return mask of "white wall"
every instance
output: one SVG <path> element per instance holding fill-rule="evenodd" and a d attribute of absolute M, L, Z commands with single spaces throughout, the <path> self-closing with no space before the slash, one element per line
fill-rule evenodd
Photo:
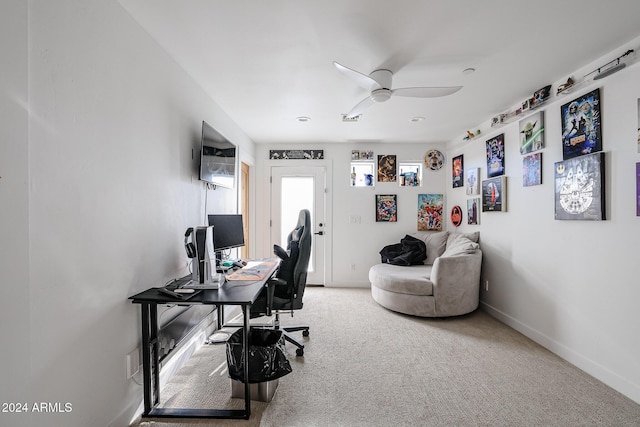
<path fill-rule="evenodd" d="M 445 167 L 439 171 L 423 170 L 423 187 L 399 187 L 398 183 L 375 182 L 375 187 L 350 187 L 351 150 L 372 150 L 375 156 L 386 154 L 395 154 L 398 161 L 422 161 L 427 150 L 437 148 L 444 152 L 444 144 L 379 143 L 373 144 L 318 144 L 296 145 L 294 149 L 324 149 L 325 162 L 332 165 L 331 186 L 326 194 L 333 209 L 327 213 L 326 221 L 331 233 L 325 256 L 330 269 L 327 273 L 327 286 L 369 286 L 368 269 L 380 260 L 379 250 L 386 245 L 396 243 L 407 234 L 417 231 L 417 204 L 418 194 L 433 193 L 444 194 L 446 176 L 449 170 Z M 272 144 L 258 144 L 256 151 L 257 166 L 256 173 L 261 178 L 257 180 L 256 216 L 261 222 L 257 223 L 257 240 L 263 256 L 268 256 L 270 249 L 268 230 L 269 224 L 269 176 L 271 165 L 308 165 L 315 161 L 303 160 L 269 161 L 269 150 L 291 148 L 291 146 Z M 375 217 L 375 194 L 398 194 L 398 222 L 376 222 Z M 360 217 L 361 223 L 349 223 L 352 216 Z M 445 196 L 445 209 L 448 204 Z M 356 269 L 351 269 L 353 263 Z"/>
<path fill-rule="evenodd" d="M 199 147 L 201 120 L 208 122 L 241 146 L 241 156 L 252 162 L 255 145 L 116 2 L 68 0 L 52 2 L 3 2 L 0 46 L 3 52 L 0 107 L 3 139 L 0 167 L 2 275 L 3 280 L 2 327 L 3 346 L 2 359 L 2 401 L 71 403 L 72 412 L 59 414 L 33 414 L 10 419 L 0 413 L 1 425 L 34 425 L 87 426 L 127 425 L 142 399 L 142 387 L 125 377 L 125 355 L 140 346 L 140 309 L 126 299 L 133 294 L 187 273 L 182 238 L 187 227 L 204 223 L 206 200 L 208 212 L 236 212 L 238 204 L 237 190 L 204 190 L 197 178 L 197 160 L 192 160 L 192 149 Z"/>
<path fill-rule="evenodd" d="M 28 145 L 27 82 L 27 3 L 20 0 L 4 1 L 0 7 L 0 55 L 3 59 L 0 63 L 0 150 L 0 283 L 2 287 L 2 297 L 0 301 L 0 338 L 2 345 L 0 356 L 0 402 L 24 402 L 28 396 L 27 390 L 29 367 L 30 342 L 29 265 L 28 223 L 29 219 L 28 200 L 28 170 L 27 151 Z M 24 414 L 0 413 L 0 425 L 19 425 L 24 422 Z"/>
<path fill-rule="evenodd" d="M 585 86 L 573 93 L 552 98 L 541 108 L 545 113 L 545 147 L 542 151 L 543 181 L 541 186 L 522 187 L 522 156 L 519 152 L 519 133 L 518 120 L 498 129 L 488 131 L 481 137 L 451 150 L 449 156 L 464 154 L 465 168 L 480 167 L 482 178 L 486 180 L 485 140 L 500 133 L 505 133 L 508 213 L 481 213 L 481 242 L 484 253 L 483 279 L 489 280 L 489 291 L 481 291 L 482 304 L 494 315 L 564 358 L 640 403 L 640 336 L 637 329 L 640 322 L 640 291 L 637 266 L 640 220 L 635 211 L 635 168 L 640 156 L 637 152 L 638 102 L 640 95 L 640 66 L 636 65 L 604 79 Z M 560 108 L 563 104 L 598 87 L 601 91 L 603 146 L 606 157 L 606 206 L 607 220 L 600 222 L 554 220 L 554 162 L 562 161 Z M 448 189 L 449 202 L 465 206 L 467 197 L 464 189 Z M 451 187 L 450 177 L 446 186 Z"/>

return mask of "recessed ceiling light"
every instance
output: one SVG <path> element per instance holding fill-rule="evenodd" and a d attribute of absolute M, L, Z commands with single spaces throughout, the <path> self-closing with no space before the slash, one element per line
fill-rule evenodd
<path fill-rule="evenodd" d="M 410 121 L 415 123 L 420 122 L 425 120 L 425 117 L 414 117 L 410 119 Z"/>
<path fill-rule="evenodd" d="M 309 117 L 304 116 L 301 116 L 296 118 L 296 120 L 299 122 L 307 122 L 311 121 L 311 118 Z"/>
<path fill-rule="evenodd" d="M 472 67 L 468 68 L 467 68 L 462 71 L 462 73 L 466 75 L 471 74 L 476 71 L 475 68 L 470 68 Z"/>

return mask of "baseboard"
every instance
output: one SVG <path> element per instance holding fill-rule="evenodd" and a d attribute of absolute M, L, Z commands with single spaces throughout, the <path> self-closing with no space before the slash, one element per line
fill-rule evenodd
<path fill-rule="evenodd" d="M 486 303 L 481 301 L 481 308 L 493 317 L 510 327 L 519 332 L 580 369 L 636 402 L 640 405 L 640 386 L 629 381 L 607 368 L 549 337 L 546 335 L 513 317 Z"/>

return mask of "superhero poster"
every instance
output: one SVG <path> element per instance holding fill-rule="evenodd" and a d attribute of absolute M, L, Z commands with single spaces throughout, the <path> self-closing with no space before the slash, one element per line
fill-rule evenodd
<path fill-rule="evenodd" d="M 443 224 L 444 194 L 418 194 L 418 231 L 443 231 Z"/>
<path fill-rule="evenodd" d="M 505 171 L 505 167 L 504 160 L 505 156 L 504 145 L 504 133 L 486 141 L 487 177 L 494 177 L 504 175 Z"/>
<path fill-rule="evenodd" d="M 482 212 L 489 212 L 493 211 L 498 212 L 506 212 L 506 177 L 504 176 L 489 179 L 482 181 Z"/>
<path fill-rule="evenodd" d="M 574 158 L 555 163 L 555 220 L 605 220 L 604 166 L 604 153 L 600 152 Z"/>
<path fill-rule="evenodd" d="M 397 222 L 397 195 L 376 195 L 376 222 Z"/>
<path fill-rule="evenodd" d="M 599 88 L 592 91 L 565 104 L 561 108 L 563 155 L 564 160 L 591 153 L 602 151 L 601 124 L 600 97 Z"/>

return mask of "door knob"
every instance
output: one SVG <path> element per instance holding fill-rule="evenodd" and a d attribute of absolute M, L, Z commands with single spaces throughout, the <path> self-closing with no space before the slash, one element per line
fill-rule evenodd
<path fill-rule="evenodd" d="M 323 231 L 320 231 L 313 234 L 318 235 L 322 235 L 320 236 L 324 235 L 324 232 Z"/>

